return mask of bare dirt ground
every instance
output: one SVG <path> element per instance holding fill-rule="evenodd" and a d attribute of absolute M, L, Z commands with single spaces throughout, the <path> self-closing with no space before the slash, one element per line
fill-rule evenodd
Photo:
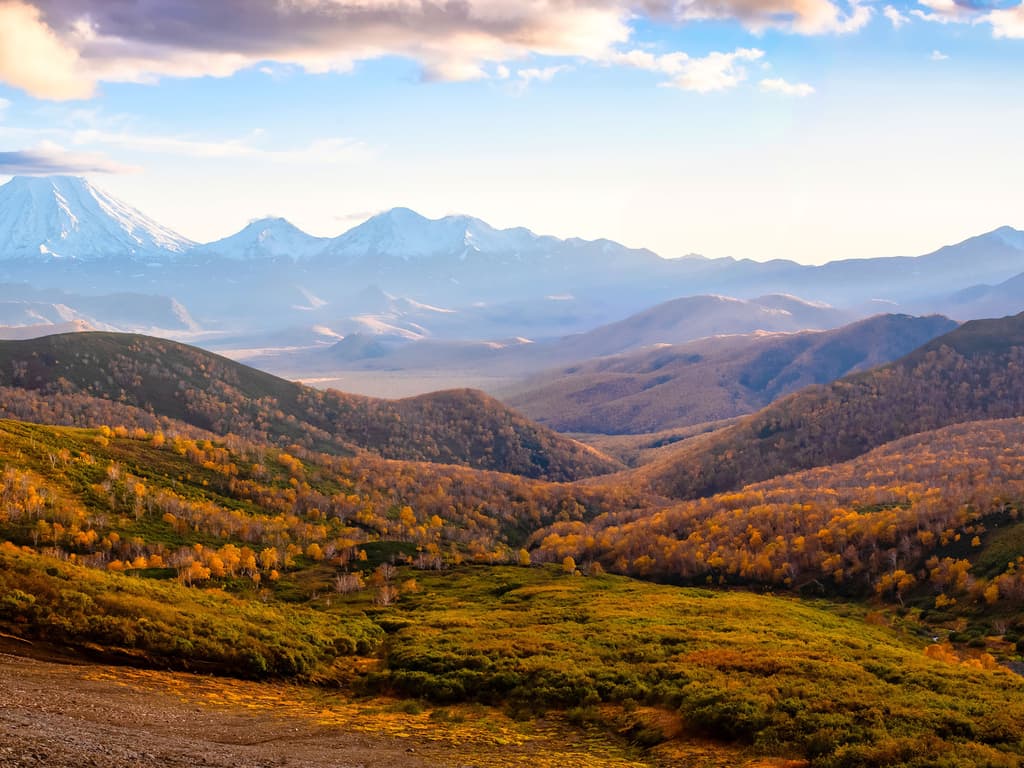
<path fill-rule="evenodd" d="M 493 768 L 499 766 L 644 766 L 605 743 L 591 742 L 560 727 L 524 732 L 497 713 L 439 723 L 430 713 L 404 713 L 386 705 L 378 706 L 299 686 L 255 683 L 103 665 L 57 656 L 25 657 L 18 648 L 0 642 L 0 765 L 4 768 L 112 768 L 154 766 L 165 768 L 405 768 Z"/>
<path fill-rule="evenodd" d="M 323 727 L 294 718 L 189 704 L 178 697 L 116 682 L 116 674 L 98 678 L 95 667 L 39 661 L 5 654 L 0 655 L 0 765 L 11 768 L 44 766 L 48 768 L 146 766 L 232 768 L 321 767 L 432 766 L 459 765 L 455 762 L 417 756 L 416 749 L 430 747 L 408 739 L 387 738 Z"/>

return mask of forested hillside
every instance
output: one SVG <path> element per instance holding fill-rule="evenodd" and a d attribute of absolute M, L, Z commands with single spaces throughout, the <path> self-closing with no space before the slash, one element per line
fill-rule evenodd
<path fill-rule="evenodd" d="M 390 458 L 458 464 L 553 480 L 570 480 L 616 469 L 616 462 L 582 445 L 536 425 L 482 393 L 471 390 L 448 391 L 394 402 L 303 387 L 190 346 L 129 334 L 90 333 L 59 335 L 28 341 L 0 342 L 0 386 L 44 394 L 43 401 L 12 391 L 4 399 L 6 416 L 88 427 L 110 422 L 152 430 L 167 417 L 219 435 L 233 434 L 256 441 L 304 447 L 348 456 L 362 449 Z M 82 396 L 110 401 L 111 405 L 90 401 Z"/>
<path fill-rule="evenodd" d="M 917 435 L 885 445 L 850 462 L 809 470 L 660 510 L 640 513 L 624 510 L 587 521 L 560 522 L 532 537 L 538 556 L 555 560 L 570 556 L 582 562 L 596 560 L 617 572 L 683 583 L 761 585 L 820 594 L 874 595 L 898 603 L 916 589 L 923 589 L 931 606 L 958 602 L 1002 607 L 1013 616 L 1024 598 L 1024 552 L 1019 548 L 1024 532 L 1024 418 L 967 423 Z M 985 548 L 996 545 L 997 557 Z"/>
<path fill-rule="evenodd" d="M 721 431 L 693 441 L 641 471 L 657 490 L 678 498 L 693 498 L 729 490 L 789 472 L 846 461 L 897 438 L 962 422 L 1024 415 L 1024 312 L 1009 319 L 972 321 L 933 341 L 896 362 L 822 386 L 811 387 L 794 394 Z"/>
<path fill-rule="evenodd" d="M 505 401 L 537 421 L 560 431 L 609 434 L 655 432 L 739 416 L 756 411 L 776 399 L 811 384 L 825 384 L 850 373 L 863 370 L 895 360 L 956 327 L 956 323 L 942 316 L 881 315 L 829 331 L 721 336 L 586 361 L 529 378 L 503 397 Z"/>

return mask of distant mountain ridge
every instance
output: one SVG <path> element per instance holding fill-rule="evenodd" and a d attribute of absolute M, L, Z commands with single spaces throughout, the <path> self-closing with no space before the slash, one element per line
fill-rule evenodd
<path fill-rule="evenodd" d="M 200 246 L 157 223 L 81 178 L 57 177 L 16 177 L 0 188 L 0 281 L 89 295 L 160 295 L 186 308 L 198 328 L 231 336 L 272 334 L 287 328 L 323 327 L 339 335 L 397 330 L 398 337 L 485 341 L 514 337 L 550 339 L 607 325 L 667 301 L 699 295 L 721 295 L 749 301 L 766 295 L 789 294 L 849 311 L 848 320 L 890 310 L 921 314 L 940 312 L 959 320 L 958 307 L 968 316 L 977 308 L 948 298 L 966 286 L 1002 283 L 1024 272 L 1024 233 L 1006 226 L 919 257 L 853 259 L 811 266 L 781 259 L 766 262 L 694 256 L 673 259 L 606 240 L 560 239 L 517 227 L 502 230 L 470 216 L 452 215 L 432 220 L 404 207 L 385 211 L 333 238 L 313 237 L 279 217 L 255 220 L 235 234 Z M 422 324 L 419 309 L 388 311 L 389 317 L 359 317 L 380 312 L 354 309 L 371 286 L 390 296 L 452 311 Z M 101 313 L 97 323 L 136 332 L 111 320 Z M 1012 295 L 1000 305 L 1013 307 Z"/>
<path fill-rule="evenodd" d="M 520 384 L 517 392 L 503 396 L 504 401 L 539 422 L 560 431 L 611 434 L 633 434 L 678 428 L 735 417 L 758 410 L 777 398 L 811 384 L 825 384 L 851 372 L 862 370 L 899 358 L 937 336 L 955 329 L 956 323 L 942 316 L 920 317 L 881 315 L 830 330 L 716 337 L 593 360 L 540 374 Z"/>
<path fill-rule="evenodd" d="M 228 237 L 199 246 L 193 252 L 198 255 L 205 254 L 239 260 L 283 258 L 294 260 L 307 259 L 323 250 L 330 238 L 317 237 L 307 234 L 284 218 L 263 218 L 251 222 L 238 232 Z"/>

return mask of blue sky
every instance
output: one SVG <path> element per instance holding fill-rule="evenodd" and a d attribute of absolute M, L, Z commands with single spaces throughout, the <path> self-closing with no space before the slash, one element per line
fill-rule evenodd
<path fill-rule="evenodd" d="M 985 6 L 930 0 L 928 5 L 806 0 L 601 0 L 597 2 L 480 0 L 445 5 L 409 0 L 325 0 L 111 3 L 98 0 L 0 0 L 0 174 L 59 172 L 79 173 L 190 238 L 203 241 L 228 235 L 259 215 L 283 215 L 313 234 L 334 236 L 374 212 L 404 204 L 432 217 L 463 211 L 500 226 L 522 226 L 558 236 L 607 237 L 673 257 L 686 254 L 820 262 L 837 258 L 921 253 L 1004 224 L 1024 228 L 1024 9 L 1010 1 Z"/>

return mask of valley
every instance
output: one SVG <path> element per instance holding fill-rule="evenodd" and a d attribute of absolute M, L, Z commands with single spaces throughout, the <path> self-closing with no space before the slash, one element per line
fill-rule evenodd
<path fill-rule="evenodd" d="M 20 222 L 2 243 L 4 341 L 0 341 L 0 680 L 10 703 L 0 714 L 0 760 L 13 766 L 242 765 L 602 766 L 794 768 L 1016 766 L 1024 759 L 1024 521 L 1024 322 L 1012 282 L 1024 268 L 1024 239 L 1008 228 L 921 257 L 808 266 L 689 258 L 670 260 L 613 243 L 539 236 L 521 228 L 499 230 L 467 215 L 428 219 L 405 208 L 382 213 L 336 238 L 312 238 L 281 219 L 255 221 L 237 235 L 202 246 L 179 238 L 80 180 L 17 180 L 0 189 L 0 207 Z M 993 282 L 963 290 L 963 257 Z M 893 293 L 879 303 L 866 291 L 881 280 Z"/>

